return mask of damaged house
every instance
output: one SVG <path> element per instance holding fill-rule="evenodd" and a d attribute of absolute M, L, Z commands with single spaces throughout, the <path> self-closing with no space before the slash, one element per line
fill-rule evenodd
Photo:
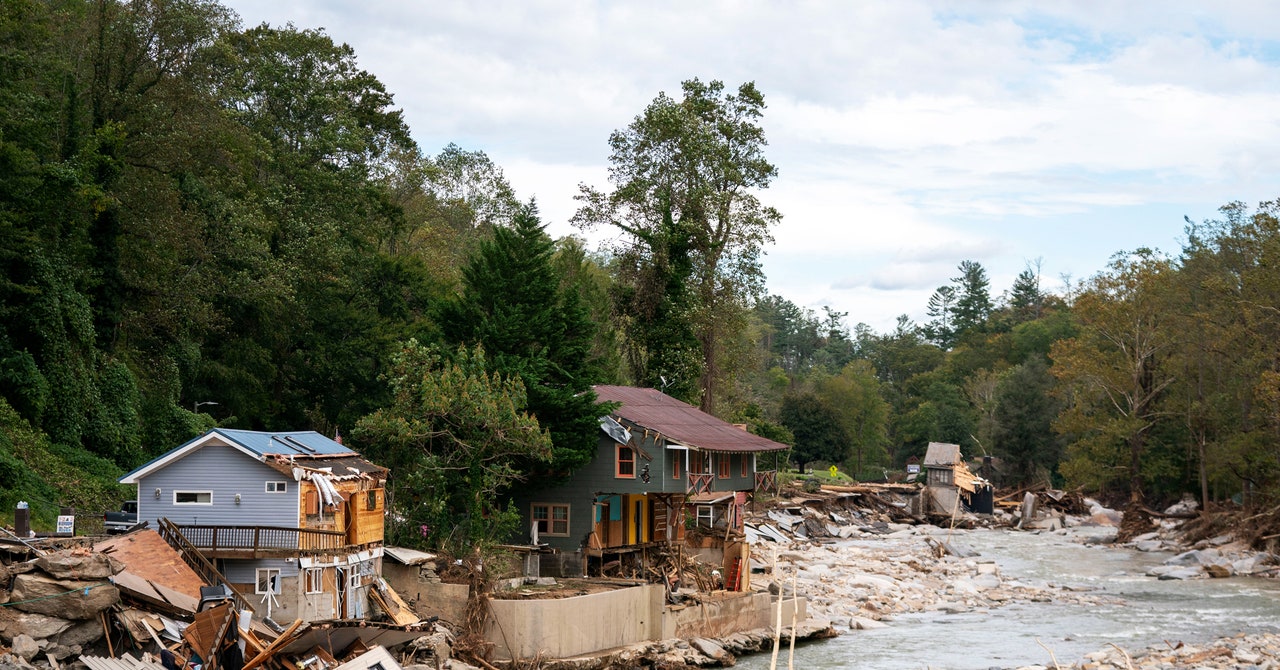
<path fill-rule="evenodd" d="M 985 479 L 973 474 L 961 456 L 960 447 L 956 444 L 932 442 L 928 446 L 923 464 L 926 476 L 925 505 L 927 514 L 940 515 L 952 515 L 959 511 L 970 511 L 991 514 L 993 506 L 993 486 Z"/>
<path fill-rule="evenodd" d="M 587 558 L 606 563 L 609 558 L 655 545 L 683 541 L 687 529 L 700 528 L 722 534 L 728 529 L 742 530 L 744 504 L 752 491 L 776 488 L 776 471 L 758 468 L 758 456 L 787 450 L 788 446 L 750 433 L 651 388 L 595 386 L 598 400 L 621 404 L 610 416 L 603 418 L 595 458 L 562 483 L 523 494 L 516 500 L 524 519 L 522 542 L 547 545 L 562 552 L 581 552 Z"/>
<path fill-rule="evenodd" d="M 358 619 L 369 615 L 369 598 L 378 598 L 377 585 L 383 548 L 386 469 L 369 462 L 349 448 L 316 432 L 262 432 L 217 428 L 191 440 L 125 475 L 120 482 L 137 486 L 138 518 L 156 528 L 172 544 L 189 547 L 203 555 L 262 616 L 284 620 Z"/>

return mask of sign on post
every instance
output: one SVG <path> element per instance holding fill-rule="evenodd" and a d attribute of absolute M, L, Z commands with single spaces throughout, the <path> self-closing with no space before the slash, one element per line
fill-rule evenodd
<path fill-rule="evenodd" d="M 59 515 L 57 518 L 56 529 L 56 533 L 60 535 L 65 534 L 69 534 L 74 535 L 74 531 L 75 515 Z"/>

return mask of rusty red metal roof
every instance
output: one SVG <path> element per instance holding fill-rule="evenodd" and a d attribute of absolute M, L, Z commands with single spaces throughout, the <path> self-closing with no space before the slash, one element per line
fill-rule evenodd
<path fill-rule="evenodd" d="M 751 433 L 746 430 L 703 412 L 697 408 L 650 388 L 598 385 L 594 389 L 600 401 L 622 403 L 614 412 L 614 416 L 640 427 L 661 433 L 668 441 L 706 451 L 759 453 L 786 450 L 789 446 Z"/>

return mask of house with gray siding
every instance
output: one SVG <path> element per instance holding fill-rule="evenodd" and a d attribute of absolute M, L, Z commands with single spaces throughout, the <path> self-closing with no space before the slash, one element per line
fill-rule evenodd
<path fill-rule="evenodd" d="M 599 557 L 661 543 L 682 542 L 687 527 L 741 528 L 743 506 L 751 492 L 775 486 L 775 471 L 759 467 L 762 454 L 769 458 L 789 446 L 749 433 L 744 426 L 730 424 L 654 389 L 604 385 L 593 387 L 600 401 L 621 404 L 611 415 L 601 418 L 601 430 L 594 458 L 563 483 L 543 488 L 532 487 L 513 498 L 523 516 L 523 528 L 518 543 L 547 545 L 557 550 Z"/>
<path fill-rule="evenodd" d="M 191 545 L 212 562 L 230 585 L 246 598 L 260 615 L 281 620 L 360 619 L 368 614 L 369 591 L 380 573 L 384 524 L 386 469 L 369 462 L 349 448 L 314 431 L 266 432 L 218 428 L 192 439 L 125 475 L 120 482 L 137 486 L 138 516 L 172 541 Z"/>

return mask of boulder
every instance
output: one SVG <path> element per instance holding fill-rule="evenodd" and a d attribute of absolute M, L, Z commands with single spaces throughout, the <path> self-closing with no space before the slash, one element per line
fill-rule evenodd
<path fill-rule="evenodd" d="M 72 550 L 65 550 L 36 558 L 33 562 L 37 568 L 54 577 L 64 580 L 102 580 L 119 573 L 125 568 L 120 561 L 100 553 L 79 553 Z"/>
<path fill-rule="evenodd" d="M 45 639 L 53 637 L 70 628 L 73 623 L 64 619 L 35 613 L 22 612 L 12 607 L 0 607 L 0 639 L 9 642 L 20 635 L 27 635 L 34 639 Z"/>
<path fill-rule="evenodd" d="M 1204 566 L 1204 571 L 1212 577 L 1215 578 L 1221 578 L 1230 577 L 1232 573 L 1230 568 L 1226 566 L 1218 564 L 1210 564 Z"/>
<path fill-rule="evenodd" d="M 0 670 L 36 670 L 35 667 L 20 657 L 10 653 L 0 654 Z"/>
<path fill-rule="evenodd" d="M 1158 576 L 1158 580 L 1183 580 L 1196 578 L 1202 574 L 1201 569 L 1186 567 L 1180 567 L 1161 572 Z"/>
<path fill-rule="evenodd" d="M 706 638 L 696 638 L 691 641 L 692 646 L 704 655 L 716 661 L 724 661 L 731 658 L 727 651 L 716 642 Z"/>
<path fill-rule="evenodd" d="M 36 642 L 31 636 L 24 634 L 19 634 L 13 640 L 11 646 L 14 654 L 23 659 L 29 661 L 33 658 L 40 652 L 40 648 Z"/>
<path fill-rule="evenodd" d="M 54 641 L 58 645 L 66 647 L 84 647 L 102 638 L 104 633 L 101 621 L 96 618 L 73 623 L 69 628 L 58 635 Z"/>
<path fill-rule="evenodd" d="M 1192 494 L 1184 493 L 1180 502 L 1174 504 L 1165 509 L 1164 513 L 1168 515 L 1186 515 L 1195 513 L 1198 509 L 1199 505 L 1197 500 Z"/>
<path fill-rule="evenodd" d="M 118 589 L 113 584 L 98 582 L 60 581 L 35 573 L 15 576 L 12 587 L 13 601 L 27 601 L 13 606 L 25 612 L 42 614 L 75 620 L 90 619 L 101 611 L 118 602 L 120 598 Z"/>
<path fill-rule="evenodd" d="M 853 630 L 865 630 L 883 628 L 887 627 L 887 624 L 876 620 L 863 617 L 855 617 L 850 618 L 849 624 L 849 628 Z"/>

